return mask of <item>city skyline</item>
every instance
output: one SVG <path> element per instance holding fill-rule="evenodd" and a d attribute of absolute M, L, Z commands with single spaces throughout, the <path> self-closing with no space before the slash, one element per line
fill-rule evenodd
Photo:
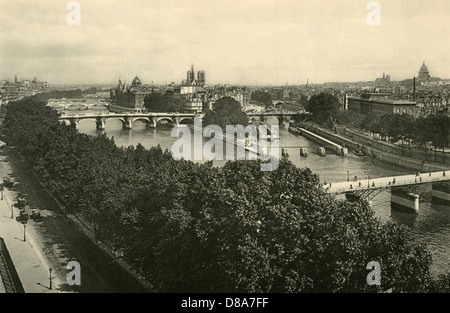
<path fill-rule="evenodd" d="M 27 1 L 1 1 L 4 9 L 0 14 L 2 21 L 0 39 L 0 75 L 2 79 L 37 77 L 54 84 L 63 83 L 72 84 L 91 83 L 108 84 L 115 83 L 119 77 L 131 81 L 137 74 L 144 84 L 180 83 L 185 78 L 187 69 L 193 64 L 207 73 L 209 85 L 228 83 L 246 85 L 304 85 L 307 80 L 311 83 L 372 81 L 386 73 L 394 82 L 415 77 L 424 60 L 432 77 L 450 78 L 450 70 L 447 62 L 450 46 L 445 40 L 450 27 L 446 21 L 446 15 L 450 10 L 450 3 L 440 0 L 429 1 L 425 7 L 418 1 L 379 1 L 381 10 L 381 25 L 369 26 L 366 20 L 370 11 L 366 7 L 369 1 L 346 0 L 333 3 L 322 1 L 311 3 L 304 1 L 263 1 L 227 2 L 195 0 L 187 1 L 132 1 L 125 3 L 118 1 L 78 1 L 81 6 L 81 25 L 67 25 L 67 0 L 31 2 Z"/>

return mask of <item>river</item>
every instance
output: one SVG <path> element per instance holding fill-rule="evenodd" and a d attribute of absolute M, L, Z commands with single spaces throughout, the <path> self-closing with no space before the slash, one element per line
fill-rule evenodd
<path fill-rule="evenodd" d="M 321 181 L 331 182 L 344 181 L 355 176 L 367 178 L 404 174 L 413 172 L 394 166 L 388 165 L 369 157 L 360 157 L 350 154 L 346 157 L 339 156 L 330 152 L 326 157 L 322 157 L 317 154 L 318 145 L 302 136 L 297 136 L 288 132 L 287 128 L 280 127 L 280 147 L 287 147 L 289 158 L 295 165 L 302 168 L 307 167 L 320 176 Z M 420 214 L 405 213 L 391 210 L 390 205 L 390 191 L 383 191 L 372 199 L 372 205 L 377 217 L 384 221 L 394 220 L 410 227 L 418 240 L 426 244 L 432 255 L 433 259 L 431 270 L 434 276 L 450 272 L 450 208 L 446 206 L 439 206 L 426 201 L 420 203 Z M 94 120 L 82 120 L 79 125 L 79 132 L 91 135 L 96 135 L 104 133 L 109 137 L 114 137 L 117 146 L 127 146 L 141 144 L 147 148 L 158 145 L 163 149 L 170 149 L 177 138 L 171 138 L 171 127 L 158 125 L 156 129 L 148 128 L 144 122 L 137 121 L 133 125 L 133 130 L 122 129 L 122 122 L 118 120 L 107 120 L 106 129 L 102 131 L 96 129 Z M 299 147 L 307 147 L 309 154 L 307 158 L 300 156 Z M 425 196 L 431 192 L 431 186 L 421 187 L 421 191 Z M 88 113 L 94 110 L 84 111 L 66 111 L 72 113 Z M 215 161 L 216 165 L 221 166 L 225 161 Z M 102 112 L 98 110 L 94 112 Z"/>

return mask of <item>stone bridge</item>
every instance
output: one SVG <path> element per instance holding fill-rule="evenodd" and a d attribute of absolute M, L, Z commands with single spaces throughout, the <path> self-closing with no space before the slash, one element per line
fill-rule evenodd
<path fill-rule="evenodd" d="M 405 175 L 388 177 L 370 178 L 352 181 L 335 182 L 322 185 L 328 194 L 348 194 L 350 193 L 358 198 L 368 198 L 372 197 L 384 190 L 391 189 L 391 207 L 403 210 L 419 213 L 419 195 L 415 192 L 405 192 L 405 188 L 398 188 L 408 186 L 412 190 L 417 186 L 424 184 L 432 184 L 432 200 L 437 204 L 450 207 L 450 170 L 443 170 L 436 172 L 418 173 L 411 175 Z"/>
<path fill-rule="evenodd" d="M 204 118 L 204 114 L 186 113 L 114 113 L 98 114 L 92 113 L 94 114 L 79 114 L 61 115 L 59 118 L 60 121 L 67 121 L 72 125 L 77 128 L 81 120 L 95 120 L 97 129 L 101 130 L 105 129 L 107 120 L 113 119 L 117 119 L 121 121 L 124 129 L 132 129 L 134 121 L 144 121 L 149 127 L 156 128 L 161 121 L 165 121 L 174 125 L 178 125 L 186 120 L 192 120 L 193 122 L 194 117 Z M 250 123 L 266 122 L 268 117 L 277 117 L 280 125 L 290 121 L 295 116 L 309 116 L 309 113 L 286 112 L 274 113 L 266 112 L 268 113 L 247 113 Z"/>

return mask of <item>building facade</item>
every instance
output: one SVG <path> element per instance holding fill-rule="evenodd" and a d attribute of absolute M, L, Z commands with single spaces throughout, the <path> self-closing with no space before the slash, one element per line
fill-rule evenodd
<path fill-rule="evenodd" d="M 197 75 L 197 79 L 195 76 L 194 66 L 192 65 L 190 70 L 187 73 L 187 79 L 182 81 L 182 86 L 195 86 L 204 87 L 206 84 L 206 75 L 204 71 L 198 71 Z"/>
<path fill-rule="evenodd" d="M 366 115 L 372 113 L 379 115 L 392 114 L 410 114 L 416 118 L 418 114 L 416 102 L 409 101 L 405 100 L 395 100 L 389 99 L 390 94 L 376 94 L 368 93 L 366 94 L 362 94 L 361 97 L 354 97 L 352 96 L 348 97 L 348 110 Z"/>
<path fill-rule="evenodd" d="M 131 86 L 127 86 L 126 82 L 122 83 L 120 79 L 117 87 L 110 90 L 110 98 L 113 106 L 127 110 L 136 111 L 140 111 L 144 109 L 144 101 L 146 96 L 152 93 L 152 88 L 148 86 L 142 84 L 141 80 L 136 76 L 133 80 Z"/>

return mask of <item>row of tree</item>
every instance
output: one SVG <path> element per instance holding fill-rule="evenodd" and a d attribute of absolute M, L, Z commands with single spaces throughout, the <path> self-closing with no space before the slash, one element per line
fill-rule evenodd
<path fill-rule="evenodd" d="M 338 124 L 356 128 L 362 129 L 368 132 L 379 134 L 384 139 L 388 138 L 393 142 L 401 141 L 402 152 L 406 141 L 410 150 L 411 148 L 411 143 L 423 148 L 427 152 L 430 145 L 434 147 L 436 153 L 436 148 L 441 148 L 444 156 L 444 148 L 449 147 L 450 117 L 444 113 L 425 116 L 421 116 L 416 118 L 408 114 L 389 114 L 381 115 L 373 113 L 365 114 L 344 110 L 336 97 L 327 93 L 321 93 L 311 97 L 307 104 L 306 109 L 313 114 L 313 119 L 319 123 L 326 123 L 332 126 Z"/>
<path fill-rule="evenodd" d="M 392 223 L 382 223 L 364 200 L 351 204 L 324 193 L 318 177 L 308 169 L 299 169 L 287 160 L 281 160 L 278 169 L 272 172 L 261 172 L 259 161 L 231 161 L 222 167 L 214 167 L 212 163 L 199 164 L 188 161 L 175 161 L 169 152 L 156 147 L 146 150 L 143 146 L 117 147 L 112 139 L 103 136 L 93 137 L 78 133 L 76 129 L 59 123 L 57 113 L 46 106 L 46 103 L 32 97 L 7 105 L 3 132 L 8 145 L 15 145 L 51 191 L 60 195 L 69 210 L 82 214 L 95 225 L 97 238 L 112 242 L 133 267 L 147 273 L 162 292 L 376 292 L 391 290 L 399 292 L 450 291 L 449 276 L 434 281 L 430 273 L 431 257 L 425 246 L 416 242 L 406 227 Z M 369 272 L 366 267 L 370 261 L 379 261 L 382 272 L 381 285 L 367 285 L 366 278 Z"/>
<path fill-rule="evenodd" d="M 406 141 L 408 144 L 408 148 L 411 149 L 411 144 L 424 148 L 424 152 L 428 152 L 430 146 L 433 146 L 436 154 L 437 148 L 441 148 L 443 153 L 445 148 L 450 146 L 449 138 L 450 126 L 450 117 L 444 114 L 433 114 L 416 118 L 408 114 L 390 114 L 382 115 L 372 114 L 364 115 L 349 111 L 340 111 L 337 118 L 337 123 L 343 125 L 362 129 L 368 132 L 380 134 L 381 138 L 388 139 L 393 142 L 401 141 L 402 150 Z"/>

